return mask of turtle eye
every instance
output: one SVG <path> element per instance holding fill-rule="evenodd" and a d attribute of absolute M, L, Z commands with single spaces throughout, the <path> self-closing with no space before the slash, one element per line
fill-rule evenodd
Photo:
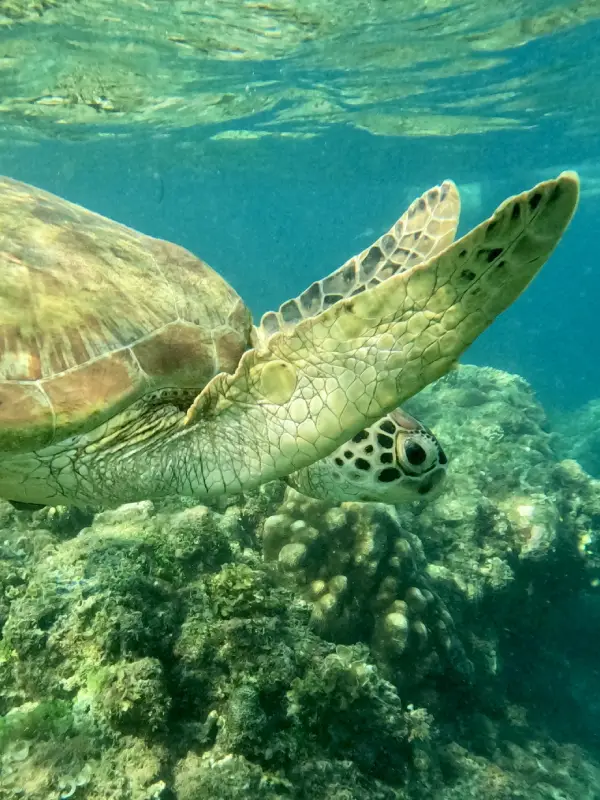
<path fill-rule="evenodd" d="M 417 442 L 413 440 L 409 440 L 405 445 L 404 450 L 406 459 L 411 466 L 420 466 L 427 458 L 427 454 L 424 448 Z"/>
<path fill-rule="evenodd" d="M 428 471 L 439 463 L 439 453 L 438 448 L 434 440 L 428 436 L 421 433 L 416 433 L 407 437 L 403 440 L 398 441 L 397 446 L 397 452 L 398 460 L 405 471 L 410 475 L 420 475 Z"/>

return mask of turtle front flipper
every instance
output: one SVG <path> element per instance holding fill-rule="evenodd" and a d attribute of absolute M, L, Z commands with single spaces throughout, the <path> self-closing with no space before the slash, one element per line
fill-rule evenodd
<path fill-rule="evenodd" d="M 262 344 L 276 332 L 294 327 L 298 321 L 315 316 L 335 302 L 359 293 L 439 253 L 454 240 L 460 213 L 460 196 L 455 183 L 447 180 L 417 198 L 391 228 L 368 248 L 352 258 L 323 280 L 314 283 L 298 297 L 284 303 L 277 311 L 264 314 L 256 334 Z M 415 431 L 415 426 L 423 432 L 428 430 L 421 423 L 398 409 L 354 437 L 362 443 L 362 455 L 353 460 L 355 447 L 351 443 L 321 460 L 288 477 L 288 483 L 299 491 L 314 497 L 336 501 L 359 499 L 394 503 L 413 500 L 425 495 L 445 472 L 445 468 L 436 473 L 435 482 L 419 468 L 416 475 L 405 470 L 400 455 L 403 449 L 401 441 Z M 387 428 L 397 442 L 388 453 L 379 443 L 376 431 L 382 440 L 391 438 L 383 431 Z M 380 477 L 378 457 L 389 458 L 393 451 L 394 457 Z M 443 452 L 436 439 L 436 448 L 431 447 L 431 453 Z M 429 449 L 429 439 L 422 444 Z M 363 448 L 373 448 L 369 454 Z M 408 423 L 403 427 L 402 420 Z"/>
<path fill-rule="evenodd" d="M 240 492 L 271 479 L 285 476 L 329 454 L 346 441 L 448 371 L 465 349 L 521 294 L 554 250 L 575 210 L 580 186 L 575 173 L 565 173 L 503 203 L 492 217 L 434 257 L 352 297 L 339 301 L 318 315 L 270 337 L 262 348 L 246 352 L 233 375 L 219 374 L 204 389 L 189 410 L 182 430 L 173 440 L 186 464 L 176 469 L 187 473 L 178 490 L 203 496 Z"/>
<path fill-rule="evenodd" d="M 313 317 L 340 300 L 357 294 L 386 280 L 396 274 L 425 261 L 440 252 L 452 242 L 456 233 L 460 211 L 460 199 L 457 186 L 450 180 L 430 189 L 414 201 L 392 227 L 368 248 L 352 258 L 324 279 L 315 282 L 297 297 L 287 301 L 276 311 L 271 311 L 264 314 L 257 329 L 258 340 L 263 344 L 273 333 L 293 327 L 303 320 Z"/>

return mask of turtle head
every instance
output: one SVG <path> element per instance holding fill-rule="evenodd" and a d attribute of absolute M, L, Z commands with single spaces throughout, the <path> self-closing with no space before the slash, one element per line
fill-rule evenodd
<path fill-rule="evenodd" d="M 374 501 L 395 504 L 429 498 L 436 495 L 446 474 L 448 459 L 435 435 L 419 421 L 400 409 L 396 409 L 368 428 L 363 430 L 325 459 L 288 477 L 288 483 L 299 491 L 311 496 L 336 501 Z"/>

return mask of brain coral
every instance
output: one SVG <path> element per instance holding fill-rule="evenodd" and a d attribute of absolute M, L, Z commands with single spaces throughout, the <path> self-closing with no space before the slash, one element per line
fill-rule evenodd
<path fill-rule="evenodd" d="M 289 490 L 275 513 L 266 517 L 262 530 L 263 549 L 266 561 L 276 561 L 311 606 L 311 619 L 317 630 L 328 639 L 343 643 L 368 642 L 394 672 L 396 682 L 406 686 L 422 681 L 425 676 L 452 667 L 468 675 L 470 666 L 448 610 L 432 590 L 426 574 L 426 563 L 420 541 L 414 535 L 400 527 L 393 508 L 380 504 L 345 503 L 340 507 L 332 507 Z"/>

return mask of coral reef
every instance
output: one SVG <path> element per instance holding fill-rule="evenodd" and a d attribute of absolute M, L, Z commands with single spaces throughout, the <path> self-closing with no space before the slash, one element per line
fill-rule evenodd
<path fill-rule="evenodd" d="M 309 630 L 307 607 L 281 585 L 274 570 L 264 567 L 257 553 L 242 546 L 246 535 L 242 516 L 228 508 L 222 515 L 200 506 L 175 513 L 156 512 L 148 502 L 97 515 L 92 525 L 64 543 L 45 531 L 46 546 L 12 600 L 3 631 L 0 669 L 3 688 L 3 787 L 8 796 L 47 797 L 52 793 L 95 798 L 160 798 L 171 775 L 179 797 L 235 797 L 234 784 L 257 785 L 256 796 L 279 797 L 280 787 L 293 787 L 293 765 L 324 757 L 333 776 L 337 761 L 350 761 L 339 768 L 350 782 L 361 782 L 361 770 L 373 771 L 396 784 L 404 774 L 420 739 L 418 715 L 403 707 L 394 687 L 380 675 L 365 647 L 337 647 Z M 404 754 L 396 765 L 388 763 L 388 752 Z"/>
<path fill-rule="evenodd" d="M 342 643 L 367 642 L 393 675 L 397 686 L 403 689 L 419 684 L 430 674 L 454 671 L 467 681 L 471 667 L 448 610 L 433 592 L 426 573 L 427 565 L 420 539 L 400 527 L 393 508 L 380 504 L 345 503 L 342 507 L 331 507 L 290 490 L 275 514 L 266 517 L 262 530 L 263 550 L 267 563 L 276 560 L 282 571 L 291 577 L 294 585 L 311 605 L 311 620 L 314 628 L 327 638 Z"/>
<path fill-rule="evenodd" d="M 591 584 L 594 580 L 595 565 L 591 554 L 600 529 L 597 512 L 600 495 L 600 484 L 588 477 L 574 461 L 559 461 L 552 448 L 553 436 L 544 411 L 523 379 L 488 368 L 462 367 L 413 400 L 411 409 L 427 419 L 444 442 L 453 465 L 443 495 L 428 505 L 424 505 L 417 515 L 401 510 L 400 521 L 410 526 L 423 542 L 430 572 L 433 566 L 449 570 L 467 594 L 474 597 L 481 596 L 486 587 L 500 589 L 513 581 L 517 570 L 535 571 L 535 564 L 544 561 L 543 573 L 557 568 L 566 587 L 572 572 L 572 586 L 576 586 L 583 567 Z"/>
<path fill-rule="evenodd" d="M 571 412 L 553 412 L 552 417 L 553 430 L 555 434 L 553 441 L 556 450 L 560 456 L 575 460 L 591 475 L 596 478 L 600 478 L 600 399 L 591 401 L 581 408 Z"/>
<path fill-rule="evenodd" d="M 432 426 L 452 457 L 446 490 L 432 502 L 402 507 L 349 503 L 336 506 L 306 498 L 278 483 L 210 509 L 187 501 L 143 502 L 92 515 L 61 508 L 27 512 L 0 505 L 0 800 L 64 798 L 79 800 L 233 800 L 319 797 L 328 800 L 583 799 L 597 797 L 600 768 L 593 755 L 600 705 L 591 701 L 595 626 L 600 617 L 600 486 L 573 461 L 557 461 L 546 416 L 525 381 L 493 370 L 463 367 L 416 397 L 410 408 Z"/>

